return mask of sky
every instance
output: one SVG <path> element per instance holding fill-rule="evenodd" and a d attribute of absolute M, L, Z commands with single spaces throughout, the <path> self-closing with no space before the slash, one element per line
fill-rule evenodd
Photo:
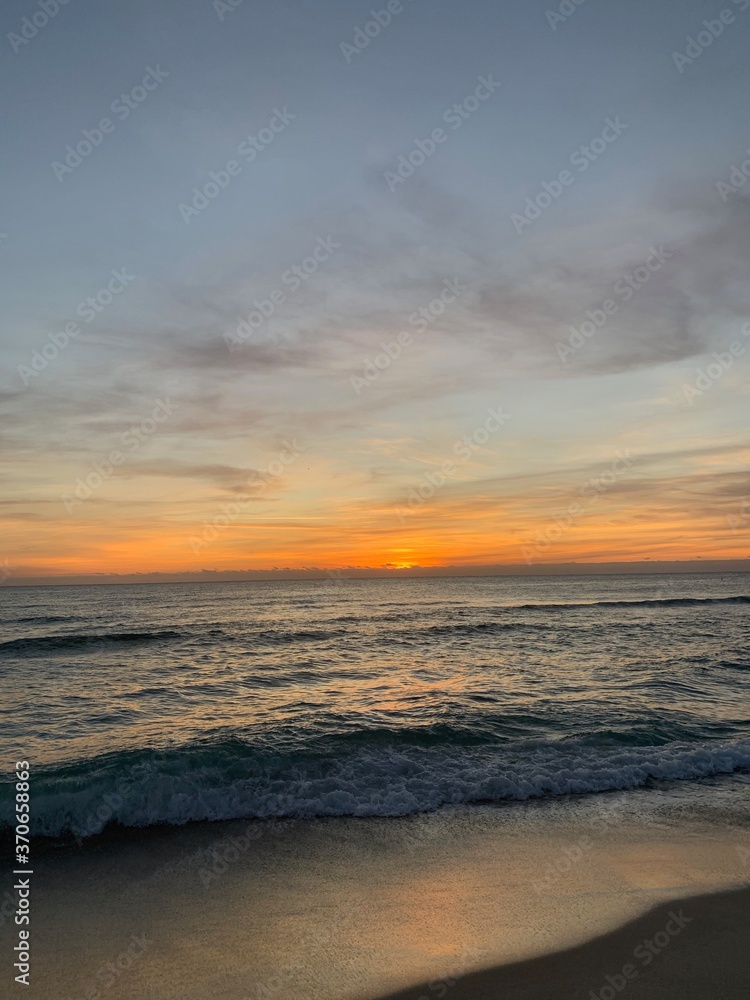
<path fill-rule="evenodd" d="M 0 331 L 0 576 L 4 582 L 91 575 L 361 568 L 386 569 L 747 559 L 750 519 L 748 380 L 750 349 L 750 108 L 747 101 L 750 0 L 561 0 L 394 0 L 376 3 L 335 0 L 132 0 L 128 3 L 12 0 L 2 6 L 3 206 L 0 216 L 3 310 Z"/>

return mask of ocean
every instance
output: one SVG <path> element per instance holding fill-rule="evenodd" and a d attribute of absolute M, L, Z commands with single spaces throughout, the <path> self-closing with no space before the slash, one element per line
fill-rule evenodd
<path fill-rule="evenodd" d="M 12 823 L 10 773 L 19 759 L 30 762 L 32 834 L 63 839 L 95 837 L 111 826 L 181 825 L 196 820 L 397 816 L 491 804 L 499 809 L 520 800 L 593 796 L 603 792 L 717 785 L 750 772 L 750 576 L 741 574 L 707 575 L 357 579 L 118 586 L 2 587 L 0 614 L 0 674 L 5 695 L 0 715 L 4 754 L 0 828 Z"/>

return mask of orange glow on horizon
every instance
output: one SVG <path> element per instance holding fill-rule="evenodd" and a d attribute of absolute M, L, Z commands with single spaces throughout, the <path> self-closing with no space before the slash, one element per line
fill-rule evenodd
<path fill-rule="evenodd" d="M 744 559 L 750 554 L 744 537 L 727 530 L 722 541 L 691 523 L 612 524 L 583 523 L 556 538 L 555 523 L 542 522 L 519 533 L 499 534 L 480 522 L 472 526 L 447 522 L 391 526 L 386 539 L 368 537 L 366 532 L 336 530 L 332 525 L 311 538 L 308 526 L 288 526 L 284 537 L 260 524 L 233 524 L 209 541 L 176 523 L 147 527 L 142 524 L 105 525 L 93 522 L 87 529 L 56 533 L 56 551 L 34 543 L 16 528 L 17 552 L 9 554 L 8 562 L 15 572 L 27 576 L 44 575 L 124 574 L 289 569 L 325 569 L 364 568 L 401 570 L 462 565 L 511 565 L 614 562 L 657 560 Z M 191 547 L 191 539 L 204 543 Z"/>
<path fill-rule="evenodd" d="M 722 470 L 706 472 L 699 464 L 666 478 L 650 477 L 636 467 L 602 492 L 581 491 L 582 473 L 561 471 L 551 483 L 535 474 L 453 482 L 423 500 L 406 500 L 410 486 L 386 484 L 381 495 L 363 496 L 360 482 L 338 481 L 326 466 L 319 474 L 307 469 L 301 482 L 287 482 L 277 492 L 238 506 L 230 493 L 176 490 L 174 480 L 143 488 L 132 498 L 126 481 L 118 492 L 82 503 L 67 512 L 41 501 L 22 517 L 0 519 L 5 545 L 0 557 L 13 574 L 23 577 L 110 574 L 180 573 L 366 568 L 398 572 L 452 566 L 527 566 L 544 564 L 747 559 L 750 510 L 738 494 L 738 470 L 745 456 L 746 449 L 724 456 Z"/>

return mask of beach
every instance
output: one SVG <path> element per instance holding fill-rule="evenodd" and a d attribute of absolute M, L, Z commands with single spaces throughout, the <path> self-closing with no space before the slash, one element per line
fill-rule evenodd
<path fill-rule="evenodd" d="M 150 1000 L 229 1000 L 315 998 L 322 1000 L 375 1000 L 382 997 L 572 997 L 609 996 L 607 975 L 617 984 L 625 966 L 633 965 L 638 977 L 627 981 L 626 997 L 734 998 L 748 972 L 746 938 L 750 920 L 748 893 L 734 890 L 750 880 L 750 835 L 744 786 L 735 779 L 692 790 L 615 793 L 585 799 L 467 808 L 393 819 L 198 823 L 179 828 L 113 832 L 77 845 L 39 845 L 35 868 L 32 985 L 25 995 L 43 1000 L 144 997 Z M 635 948 L 658 935 L 654 955 Z"/>

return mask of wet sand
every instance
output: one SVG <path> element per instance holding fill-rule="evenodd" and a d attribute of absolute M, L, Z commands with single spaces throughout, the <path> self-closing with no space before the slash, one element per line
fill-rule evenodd
<path fill-rule="evenodd" d="M 658 800 L 630 792 L 559 804 L 550 802 L 391 819 L 337 819 L 290 823 L 217 823 L 156 830 L 125 830 L 76 846 L 36 851 L 32 900 L 32 985 L 22 993 L 31 1000 L 207 1000 L 375 1000 L 386 997 L 592 997 L 636 996 L 732 998 L 747 972 L 748 896 L 733 893 L 694 898 L 746 883 L 750 877 L 750 828 L 745 820 L 710 803 L 711 822 L 674 800 L 667 811 L 650 808 Z M 666 930 L 670 908 L 691 918 L 648 965 L 633 955 L 640 942 Z M 630 961 L 640 974 L 611 996 L 606 976 L 618 977 Z M 0 929 L 0 948 L 9 955 L 15 928 L 7 921 Z"/>
<path fill-rule="evenodd" d="M 750 888 L 691 898 L 656 906 L 645 915 L 612 932 L 581 945 L 543 957 L 453 979 L 434 981 L 387 996 L 384 1000 L 426 1000 L 449 995 L 452 1000 L 595 1000 L 613 1000 L 618 996 L 639 1000 L 739 1000 L 748 996 L 750 984 Z"/>

